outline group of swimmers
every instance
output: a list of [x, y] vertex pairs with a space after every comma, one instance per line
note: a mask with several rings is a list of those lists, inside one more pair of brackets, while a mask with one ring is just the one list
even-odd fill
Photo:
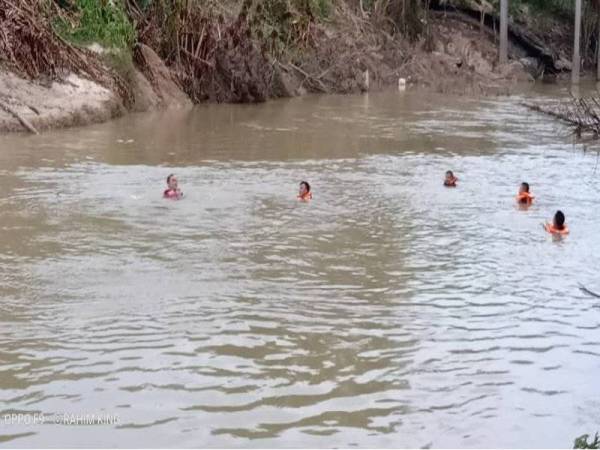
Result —
[[[549, 233], [556, 235], [565, 235], [569, 234], [569, 230], [565, 222], [565, 214], [559, 210], [554, 215], [552, 223], [547, 222], [543, 224], [543, 228]], [[526, 207], [531, 206], [535, 198], [530, 192], [530, 185], [526, 182], [522, 182], [517, 195], [516, 200], [519, 205]], [[447, 187], [456, 187], [458, 179], [450, 170], [445, 173], [444, 185]]]
[[[163, 197], [166, 199], [175, 200], [179, 200], [183, 198], [183, 193], [178, 186], [178, 180], [174, 174], [170, 174], [167, 178], [167, 189], [163, 193]], [[311, 187], [309, 183], [305, 181], [301, 181], [299, 188], [298, 200], [306, 202], [312, 200], [312, 196]]]
[[[565, 223], [565, 215], [560, 210], [555, 213], [552, 223], [547, 222], [543, 224], [544, 229], [549, 233], [556, 235], [565, 235], [569, 233], [569, 230]], [[174, 174], [170, 174], [167, 178], [167, 187], [162, 196], [167, 199], [178, 200], [183, 198], [183, 193], [178, 186], [178, 181]], [[532, 204], [535, 198], [530, 192], [530, 187], [528, 183], [524, 182], [520, 185], [516, 200], [519, 205], [528, 207]], [[299, 201], [308, 202], [312, 199], [311, 185], [305, 181], [301, 181], [299, 187], [299, 192], [297, 198]], [[458, 179], [450, 169], [445, 173], [444, 186], [449, 187], [457, 187]]]

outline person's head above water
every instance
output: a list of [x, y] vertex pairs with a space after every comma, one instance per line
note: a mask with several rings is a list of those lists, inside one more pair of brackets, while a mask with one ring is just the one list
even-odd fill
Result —
[[167, 184], [169, 189], [173, 190], [177, 190], [178, 186], [178, 181], [175, 175], [174, 174], [170, 174], [167, 178]]
[[181, 191], [178, 187], [178, 181], [174, 174], [170, 174], [166, 179], [168, 188], [163, 192], [163, 197], [171, 199], [179, 200], [183, 197], [183, 193]]
[[564, 228], [565, 224], [565, 216], [563, 212], [559, 210], [555, 213], [554, 217], [553, 224], [556, 229], [561, 230]]
[[310, 185], [309, 183], [305, 181], [301, 181], [300, 183], [299, 194], [301, 196], [303, 196], [309, 193], [311, 189]]
[[444, 185], [449, 186], [455, 186], [457, 181], [457, 179], [454, 175], [453, 171], [449, 170], [445, 173]]
[[526, 182], [522, 182], [519, 187], [519, 190], [516, 198], [519, 204], [523, 206], [529, 206], [532, 204], [535, 197], [530, 193], [530, 185]]
[[569, 234], [569, 229], [565, 222], [565, 216], [562, 211], [558, 210], [555, 214], [553, 218], [552, 224], [547, 222], [543, 225], [545, 230], [550, 233], [554, 235], [559, 235], [563, 236]]

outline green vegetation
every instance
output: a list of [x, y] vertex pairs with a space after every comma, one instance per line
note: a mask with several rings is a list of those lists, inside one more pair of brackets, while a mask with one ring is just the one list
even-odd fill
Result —
[[[160, 10], [168, 20], [163, 21], [163, 25], [169, 26], [175, 17], [183, 11], [193, 9], [229, 11], [235, 14], [239, 8], [247, 8], [248, 16], [256, 18], [253, 28], [267, 36], [276, 35], [286, 46], [297, 37], [296, 32], [303, 29], [303, 25], [312, 20], [328, 20], [332, 15], [336, 0], [229, 0], [219, 7], [219, 2], [214, 0], [48, 0], [60, 5], [65, 13], [58, 16], [54, 23], [55, 28], [61, 36], [77, 44], [85, 45], [96, 42], [105, 47], [124, 48], [131, 47], [136, 38], [134, 26], [128, 16], [125, 3], [136, 5], [139, 11]], [[394, 30], [412, 39], [417, 39], [426, 30], [423, 24], [426, 20], [427, 9], [430, 4], [459, 5], [473, 8], [477, 5], [491, 5], [498, 13], [500, 0], [344, 0], [347, 4], [356, 9], [361, 8], [383, 24], [393, 24]], [[516, 17], [528, 10], [533, 13], [564, 20], [571, 20], [573, 15], [574, 0], [510, 0], [511, 13]], [[596, 15], [591, 13], [597, 3], [592, 0], [584, 0], [584, 20], [596, 22]], [[593, 26], [585, 26], [592, 31]], [[260, 27], [255, 26], [260, 20]]]
[[115, 52], [109, 52], [103, 55], [101, 59], [112, 69], [128, 84], [134, 83], [135, 69], [132, 53], [129, 49], [123, 49]]
[[64, 39], [78, 46], [85, 46], [96, 43], [108, 50], [101, 55], [101, 59], [107, 66], [111, 68], [128, 84], [134, 75], [134, 66], [132, 56], [132, 49], [136, 40], [136, 31], [127, 14], [123, 0], [69, 0], [48, 0], [55, 3], [57, 14], [53, 15], [52, 27]]
[[[54, 29], [66, 40], [81, 45], [97, 43], [108, 50], [101, 58], [127, 81], [133, 73], [132, 53], [138, 57], [134, 50], [136, 41], [149, 46], [176, 72], [180, 83], [194, 100], [243, 101], [247, 98], [264, 98], [264, 86], [274, 79], [271, 73], [274, 69], [303, 75], [319, 90], [324, 91], [322, 79], [310, 76], [317, 69], [308, 65], [319, 66], [318, 73], [329, 73], [327, 65], [331, 60], [322, 49], [327, 45], [327, 36], [345, 28], [351, 35], [344, 41], [361, 43], [376, 30], [382, 30], [389, 42], [413, 44], [419, 50], [431, 51], [434, 45], [433, 32], [440, 15], [429, 10], [441, 7], [469, 9], [472, 16], [482, 13], [482, 20], [499, 13], [500, 0], [43, 0], [59, 13], [51, 16]], [[574, 0], [509, 0], [513, 20], [541, 35], [541, 40], [563, 57], [571, 52]], [[583, 0], [585, 7], [581, 39], [583, 64], [589, 68], [593, 65], [598, 44], [597, 10], [600, 0]], [[268, 61], [278, 61], [282, 67], [268, 66]], [[249, 80], [258, 80], [260, 86], [253, 85]]]
[[125, 11], [122, 0], [105, 1], [91, 0], [74, 0], [68, 5], [70, 10], [64, 10], [58, 15], [53, 24], [56, 31], [64, 38], [76, 44], [83, 45], [97, 43], [107, 48], [130, 49], [135, 41], [135, 30]]
[[600, 439], [598, 433], [596, 433], [593, 441], [588, 442], [589, 435], [585, 434], [575, 439], [574, 445], [573, 449], [600, 449]]
[[328, 17], [330, 15], [332, 8], [332, 4], [331, 0], [309, 0], [309, 8], [314, 12], [316, 12], [316, 15], [323, 19]]

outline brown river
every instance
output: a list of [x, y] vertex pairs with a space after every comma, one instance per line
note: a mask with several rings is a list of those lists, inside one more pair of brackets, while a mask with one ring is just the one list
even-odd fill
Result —
[[[259, 106], [199, 106], [192, 111], [134, 115], [102, 125], [29, 136], [0, 136], [0, 447], [300, 447], [571, 447], [575, 436], [600, 430], [600, 300], [579, 290], [579, 284], [600, 293], [600, 171], [597, 154], [574, 145], [565, 128], [519, 105], [527, 97], [541, 101], [566, 92], [537, 90], [513, 97], [484, 99], [391, 92], [361, 96], [324, 96], [275, 101]], [[565, 212], [571, 235], [555, 241], [540, 227], [558, 208]], [[167, 174], [176, 173], [186, 197], [178, 203], [161, 199]], [[527, 211], [515, 207], [514, 196], [522, 180], [528, 181], [537, 200]], [[308, 204], [295, 201], [299, 180], [311, 182], [315, 199]], [[447, 168], [459, 176], [459, 188], [449, 190], [441, 185]], [[115, 418], [102, 423], [72, 422], [91, 415]]]

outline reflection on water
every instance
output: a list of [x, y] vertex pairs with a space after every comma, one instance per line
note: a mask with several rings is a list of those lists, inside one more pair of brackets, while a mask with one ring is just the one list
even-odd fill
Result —
[[[594, 171], [595, 155], [583, 154], [563, 140], [556, 141], [557, 126], [517, 105], [521, 99], [475, 100], [392, 93], [357, 97], [314, 97], [255, 106], [202, 106], [192, 112], [134, 116], [99, 126], [32, 137], [8, 137], [0, 139], [0, 278], [0, 418], [12, 413], [118, 414], [119, 424], [99, 426], [1, 424], [0, 445], [25, 446], [331, 446], [569, 446], [576, 435], [598, 429], [600, 349], [600, 302], [578, 290], [578, 282], [599, 291], [598, 178]], [[554, 243], [539, 225], [561, 207], [573, 232], [567, 239]], [[167, 173], [176, 172], [187, 199], [170, 203], [160, 199]], [[526, 212], [515, 207], [513, 197], [521, 180], [528, 180], [538, 201]], [[310, 180], [316, 198], [309, 204], [295, 202], [298, 180]], [[450, 168], [461, 178], [457, 189], [442, 188], [443, 174]]]

